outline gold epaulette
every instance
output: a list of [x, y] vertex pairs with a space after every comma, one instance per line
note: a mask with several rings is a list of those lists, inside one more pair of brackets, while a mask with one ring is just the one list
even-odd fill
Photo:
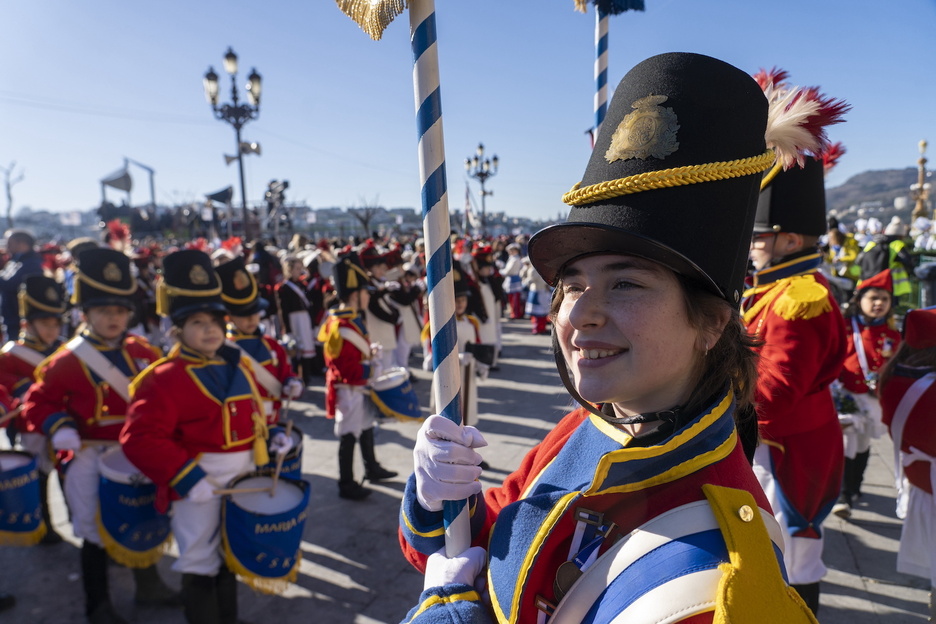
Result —
[[827, 288], [820, 283], [811, 275], [804, 275], [789, 278], [789, 284], [774, 302], [773, 310], [777, 315], [786, 320], [808, 320], [819, 316], [832, 310], [832, 306], [829, 300]]
[[334, 318], [330, 318], [321, 328], [319, 332], [318, 339], [324, 346], [326, 355], [333, 359], [338, 357], [341, 351], [343, 344], [343, 339], [340, 333], [340, 323]]

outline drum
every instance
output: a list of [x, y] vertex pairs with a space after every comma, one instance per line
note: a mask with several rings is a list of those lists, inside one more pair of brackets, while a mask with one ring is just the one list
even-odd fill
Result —
[[418, 398], [415, 390], [409, 380], [409, 372], [405, 368], [395, 367], [380, 375], [371, 382], [370, 398], [383, 416], [404, 421], [423, 420]]
[[147, 478], [126, 458], [121, 447], [117, 446], [109, 449], [100, 455], [98, 462], [100, 471], [98, 527], [103, 544], [109, 555], [120, 564], [134, 568], [144, 568], [155, 564], [169, 547], [171, 538], [169, 514], [158, 513], [154, 505], [157, 491], [156, 486]]
[[36, 459], [32, 455], [19, 451], [5, 450], [0, 452], [0, 545], [9, 546], [29, 546], [37, 544], [45, 535], [47, 528], [42, 516], [39, 477]]
[[[291, 437], [293, 441], [293, 446], [285, 457], [282, 466], [280, 476], [301, 481], [302, 473], [302, 451], [303, 435], [301, 430], [293, 426], [291, 433]], [[272, 475], [275, 471], [276, 463], [276, 454], [268, 448], [269, 456], [271, 460], [267, 465], [258, 467], [258, 471]], [[269, 438], [271, 441], [275, 434], [279, 432], [285, 433], [286, 428], [281, 425], [277, 425], [269, 427]]]
[[301, 560], [301, 543], [310, 495], [309, 482], [285, 478], [278, 479], [276, 491], [271, 496], [272, 476], [256, 472], [239, 476], [230, 482], [228, 489], [245, 491], [225, 494], [222, 504], [222, 542], [227, 566], [258, 592], [270, 594], [281, 594], [291, 582], [295, 582]]

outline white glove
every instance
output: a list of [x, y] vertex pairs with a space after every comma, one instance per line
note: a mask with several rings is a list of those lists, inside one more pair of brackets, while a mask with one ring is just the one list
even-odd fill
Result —
[[460, 584], [475, 586], [476, 579], [481, 575], [486, 564], [486, 550], [480, 547], [472, 547], [452, 558], [447, 558], [444, 553], [444, 549], [430, 555], [427, 560], [424, 581], [424, 590], [449, 584]]
[[481, 381], [487, 380], [489, 375], [490, 366], [479, 361], [475, 363], [476, 375]]
[[474, 361], [474, 357], [472, 353], [467, 352], [459, 353], [459, 361], [460, 365], [465, 366], [469, 365], [470, 363]]
[[214, 492], [215, 486], [208, 482], [207, 478], [202, 478], [189, 490], [186, 499], [192, 502], [199, 503], [207, 502], [216, 497]]
[[77, 430], [71, 427], [63, 426], [52, 435], [51, 440], [53, 447], [57, 451], [62, 450], [79, 451], [83, 445], [79, 434]]
[[278, 455], [285, 455], [293, 448], [294, 442], [291, 436], [286, 436], [285, 432], [276, 432], [270, 440], [269, 450]]
[[481, 492], [481, 484], [478, 480], [482, 471], [479, 465], [483, 457], [472, 449], [488, 446], [477, 428], [470, 426], [461, 427], [441, 415], [431, 415], [420, 427], [414, 447], [414, 464], [417, 498], [421, 506], [430, 511], [441, 511], [444, 500], [461, 500]]
[[373, 379], [381, 375], [383, 371], [383, 362], [378, 354], [369, 361], [371, 368], [371, 373], [370, 378]]
[[298, 399], [303, 394], [304, 388], [303, 382], [297, 378], [291, 378], [282, 386], [282, 397], [286, 399]]
[[384, 282], [383, 286], [386, 290], [391, 292], [398, 291], [401, 287], [400, 283], [396, 281], [389, 281], [385, 283]]

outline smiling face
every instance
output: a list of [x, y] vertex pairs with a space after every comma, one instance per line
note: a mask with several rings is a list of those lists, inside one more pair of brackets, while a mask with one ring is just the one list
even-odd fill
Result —
[[654, 262], [631, 256], [617, 255], [594, 255], [573, 261], [565, 268], [560, 285], [562, 299], [555, 316], [555, 329], [562, 352], [579, 394], [588, 401], [614, 404], [616, 412], [628, 415], [669, 409], [686, 402], [696, 384], [699, 366], [705, 347], [699, 331], [689, 324], [682, 286], [673, 272]]
[[201, 311], [192, 314], [186, 318], [181, 327], [179, 336], [182, 344], [200, 353], [209, 358], [213, 357], [225, 341], [225, 333], [223, 321], [220, 317], [207, 312]]

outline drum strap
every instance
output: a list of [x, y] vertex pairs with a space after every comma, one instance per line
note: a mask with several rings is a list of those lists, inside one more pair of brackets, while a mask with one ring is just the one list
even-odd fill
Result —
[[130, 400], [129, 385], [130, 381], [125, 374], [105, 357], [90, 343], [83, 336], [78, 336], [67, 342], [64, 346], [83, 362], [127, 402]]
[[10, 340], [0, 351], [1, 352], [10, 354], [29, 364], [34, 367], [38, 366], [45, 358], [42, 354], [30, 348]]
[[280, 397], [282, 393], [282, 383], [262, 365], [258, 362], [248, 353], [236, 343], [232, 341], [227, 341], [227, 344], [240, 350], [242, 357], [247, 360], [254, 375], [257, 380], [270, 394], [274, 398]]
[[347, 327], [339, 327], [339, 333], [342, 338], [348, 341], [366, 356], [370, 357], [371, 348], [370, 345], [366, 339], [352, 329]]

